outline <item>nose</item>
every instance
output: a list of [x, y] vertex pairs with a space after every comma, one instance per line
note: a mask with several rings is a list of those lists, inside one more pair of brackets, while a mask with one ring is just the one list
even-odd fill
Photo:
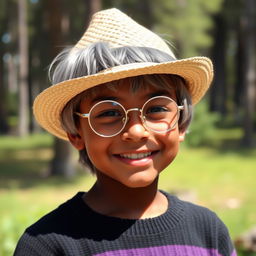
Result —
[[149, 137], [149, 132], [144, 126], [140, 117], [140, 116], [139, 112], [135, 111], [131, 113], [130, 112], [128, 120], [124, 129], [122, 133], [122, 139], [126, 141], [140, 141], [145, 139]]

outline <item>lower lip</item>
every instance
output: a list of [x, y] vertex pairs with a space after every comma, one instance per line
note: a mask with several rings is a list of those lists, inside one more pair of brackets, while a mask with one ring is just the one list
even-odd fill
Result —
[[151, 155], [140, 159], [132, 159], [121, 157], [117, 155], [115, 155], [116, 158], [124, 163], [129, 164], [127, 165], [138, 166], [144, 166], [150, 162], [151, 162], [153, 158], [157, 153], [158, 152], [153, 152]]

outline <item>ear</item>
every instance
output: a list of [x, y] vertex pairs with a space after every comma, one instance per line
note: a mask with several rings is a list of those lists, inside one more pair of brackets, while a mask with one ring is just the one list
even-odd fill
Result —
[[67, 135], [69, 139], [69, 140], [74, 147], [78, 150], [82, 150], [86, 147], [85, 146], [84, 142], [80, 135], [75, 135], [68, 133], [67, 134]]
[[179, 131], [179, 142], [183, 142], [185, 139], [185, 137], [186, 131]]

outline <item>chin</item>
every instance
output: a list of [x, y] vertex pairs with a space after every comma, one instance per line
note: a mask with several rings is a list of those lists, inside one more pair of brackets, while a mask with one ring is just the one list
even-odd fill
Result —
[[123, 184], [128, 187], [131, 188], [145, 188], [153, 184], [156, 179], [132, 179], [130, 180], [126, 180]]

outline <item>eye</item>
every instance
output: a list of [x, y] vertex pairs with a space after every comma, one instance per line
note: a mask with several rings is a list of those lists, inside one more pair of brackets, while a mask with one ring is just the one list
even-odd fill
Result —
[[163, 106], [152, 106], [147, 109], [146, 114], [150, 114], [162, 112], [166, 112], [169, 111], [167, 107]]
[[168, 107], [159, 105], [155, 105], [157, 106], [151, 106], [148, 108], [147, 109], [145, 115], [144, 115], [147, 120], [153, 122], [153, 121], [157, 121], [166, 120], [169, 116], [171, 113], [170, 114], [170, 109]]
[[122, 114], [119, 110], [113, 109], [108, 109], [110, 110], [106, 110], [102, 111], [96, 115], [97, 118], [110, 117], [121, 117], [122, 115]]

